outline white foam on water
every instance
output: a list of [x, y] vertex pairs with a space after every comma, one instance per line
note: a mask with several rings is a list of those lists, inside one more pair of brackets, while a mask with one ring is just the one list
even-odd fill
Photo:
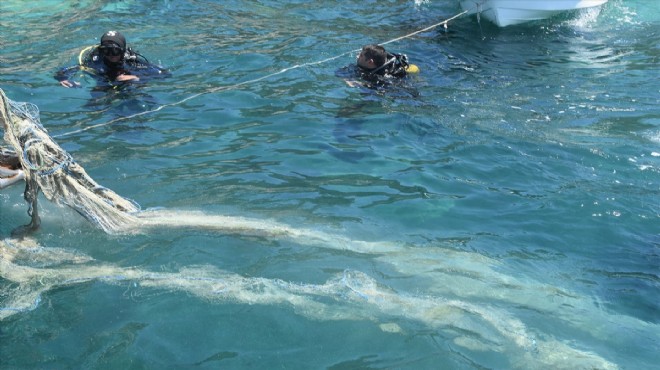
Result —
[[[651, 141], [656, 143], [660, 143], [660, 130], [656, 131], [648, 131], [645, 135], [645, 137], [649, 139]], [[660, 154], [656, 152], [653, 152], [652, 155], [655, 156], [660, 156]]]
[[601, 7], [592, 7], [581, 9], [577, 11], [577, 16], [568, 21], [568, 24], [577, 29], [587, 29], [596, 23], [601, 12]]

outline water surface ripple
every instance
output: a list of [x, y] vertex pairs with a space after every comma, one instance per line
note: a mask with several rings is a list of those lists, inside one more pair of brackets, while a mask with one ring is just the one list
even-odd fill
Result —
[[[387, 45], [389, 50], [405, 53], [422, 71], [395, 87], [377, 91], [347, 86], [337, 71], [355, 61], [353, 51], [370, 42], [382, 43], [439, 22], [461, 12], [456, 1], [320, 2], [284, 1], [3, 1], [0, 6], [0, 86], [11, 99], [38, 104], [43, 125], [95, 180], [145, 208], [143, 229], [127, 235], [106, 235], [69, 210], [41, 200], [43, 229], [22, 242], [7, 238], [11, 229], [28, 221], [20, 185], [0, 192], [0, 348], [2, 368], [332, 368], [466, 368], [600, 368], [653, 369], [660, 346], [660, 257], [660, 86], [658, 79], [660, 5], [644, 0], [611, 0], [602, 7], [503, 30], [473, 16]], [[93, 44], [108, 29], [121, 30], [135, 49], [171, 70], [174, 77], [103, 95], [93, 94], [94, 79], [81, 75], [81, 89], [62, 89], [52, 77], [57, 68], [73, 64], [81, 47]]]

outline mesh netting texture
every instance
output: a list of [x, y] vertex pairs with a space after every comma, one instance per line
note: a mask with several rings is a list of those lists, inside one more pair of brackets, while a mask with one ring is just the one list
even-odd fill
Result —
[[35, 104], [14, 102], [0, 89], [0, 120], [5, 130], [4, 139], [18, 155], [18, 159], [24, 171], [27, 182], [34, 181], [47, 199], [55, 203], [71, 207], [88, 220], [108, 233], [117, 233], [129, 229], [136, 223], [135, 212], [139, 211], [139, 206], [134, 202], [118, 195], [111, 190], [96, 183], [74, 159], [51, 138], [39, 120], [39, 109]]

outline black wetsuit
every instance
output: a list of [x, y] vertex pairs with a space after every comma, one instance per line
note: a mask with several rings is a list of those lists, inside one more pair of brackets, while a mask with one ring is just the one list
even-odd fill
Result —
[[394, 77], [404, 77], [408, 74], [406, 70], [409, 65], [408, 60], [406, 55], [402, 54], [387, 53], [387, 57], [386, 61], [384, 65], [375, 69], [371, 70], [366, 69], [359, 67], [361, 71], [365, 75], [370, 76], [377, 75], [375, 76]]
[[118, 63], [114, 64], [106, 62], [98, 47], [93, 47], [88, 52], [83, 51], [80, 60], [80, 64], [59, 70], [55, 75], [55, 79], [59, 81], [70, 80], [79, 71], [85, 71], [97, 76], [105, 78], [107, 82], [114, 82], [119, 75], [125, 74], [134, 75], [142, 79], [146, 77], [151, 78], [168, 77], [172, 74], [165, 69], [149, 62], [145, 57], [133, 51], [129, 48], [125, 53], [123, 57]]
[[367, 83], [367, 87], [375, 88], [392, 84], [393, 80], [404, 77], [408, 74], [406, 70], [409, 65], [408, 60], [406, 55], [402, 54], [387, 53], [387, 58], [385, 63], [383, 66], [371, 70], [355, 65], [345, 68], [337, 72], [337, 76], [347, 79], [353, 79], [357, 77], [361, 79]]

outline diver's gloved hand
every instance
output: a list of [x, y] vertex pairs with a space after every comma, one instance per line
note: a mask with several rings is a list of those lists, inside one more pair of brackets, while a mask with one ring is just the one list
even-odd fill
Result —
[[125, 74], [121, 74], [117, 76], [116, 81], [122, 82], [129, 81], [139, 81], [139, 77], [135, 76], [136, 75]]
[[64, 81], [60, 81], [60, 85], [67, 88], [78, 87], [80, 87], [80, 83], [74, 81], [62, 80]]

